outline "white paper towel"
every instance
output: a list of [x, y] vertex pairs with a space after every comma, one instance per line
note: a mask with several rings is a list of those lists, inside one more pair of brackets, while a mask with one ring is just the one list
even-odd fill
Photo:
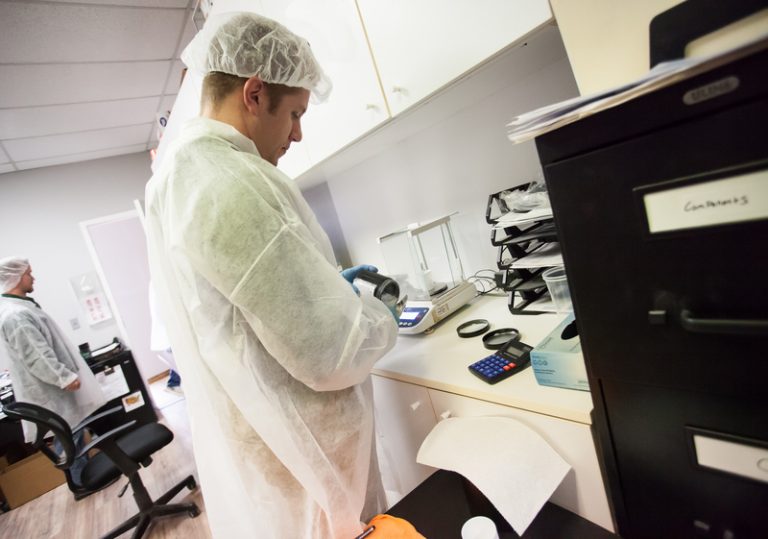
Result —
[[518, 534], [522, 535], [572, 467], [533, 430], [516, 420], [508, 417], [466, 417], [444, 419], [431, 431], [422, 444], [417, 456], [417, 462], [434, 467], [457, 472], [472, 482], [492, 503]]

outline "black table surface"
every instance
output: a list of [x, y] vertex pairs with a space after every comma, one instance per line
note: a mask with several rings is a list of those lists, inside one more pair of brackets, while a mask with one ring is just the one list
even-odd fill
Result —
[[461, 539], [461, 526], [472, 516], [487, 516], [496, 522], [500, 539], [615, 539], [619, 536], [567, 510], [549, 502], [543, 508], [522, 536], [514, 532], [482, 494], [459, 474], [443, 470], [438, 470], [386, 512], [391, 515], [408, 520], [426, 539]]

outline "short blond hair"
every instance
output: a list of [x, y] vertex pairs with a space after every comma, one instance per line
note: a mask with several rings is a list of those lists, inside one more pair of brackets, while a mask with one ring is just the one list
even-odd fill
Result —
[[202, 87], [202, 99], [203, 103], [210, 103], [214, 108], [218, 108], [227, 96], [236, 90], [241, 90], [248, 78], [245, 78], [220, 72], [211, 72], [205, 76]]
[[[211, 104], [214, 108], [218, 108], [227, 96], [228, 97], [233, 91], [242, 91], [242, 89], [248, 79], [241, 77], [220, 72], [211, 72], [205, 76], [202, 88], [202, 102]], [[270, 105], [268, 109], [268, 113], [274, 113], [285, 95], [288, 95], [301, 92], [302, 88], [296, 87], [292, 87], [280, 84], [264, 82], [265, 88], [270, 101]]]

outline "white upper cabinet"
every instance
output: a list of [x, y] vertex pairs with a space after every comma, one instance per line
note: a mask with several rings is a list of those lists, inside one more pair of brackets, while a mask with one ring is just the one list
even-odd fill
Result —
[[321, 66], [333, 83], [333, 89], [327, 101], [317, 104], [311, 103], [302, 121], [304, 141], [300, 144], [305, 145], [313, 163], [319, 162], [389, 118], [360, 20], [353, 0], [262, 0], [265, 15], [279, 21], [296, 33], [307, 39]]
[[499, 51], [553, 19], [547, 0], [421, 0], [357, 0], [360, 11], [392, 116], [399, 113], [458, 77]]
[[[252, 11], [274, 19], [308, 40], [319, 62], [334, 85], [328, 101], [319, 104], [311, 103], [302, 120], [303, 140], [280, 159], [279, 167], [292, 177], [297, 177], [389, 119], [459, 77], [496, 53], [552, 20], [548, 0], [486, 0], [479, 2], [467, 0], [230, 0], [214, 0], [210, 15], [236, 11]], [[174, 106], [174, 115], [183, 116]]]

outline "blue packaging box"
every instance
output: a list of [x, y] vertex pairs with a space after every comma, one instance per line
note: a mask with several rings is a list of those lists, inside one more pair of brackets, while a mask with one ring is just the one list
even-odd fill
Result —
[[561, 323], [530, 352], [532, 367], [538, 384], [540, 385], [588, 391], [590, 390], [578, 335], [563, 340], [563, 332], [570, 323], [575, 319], [573, 314], [569, 314]]

